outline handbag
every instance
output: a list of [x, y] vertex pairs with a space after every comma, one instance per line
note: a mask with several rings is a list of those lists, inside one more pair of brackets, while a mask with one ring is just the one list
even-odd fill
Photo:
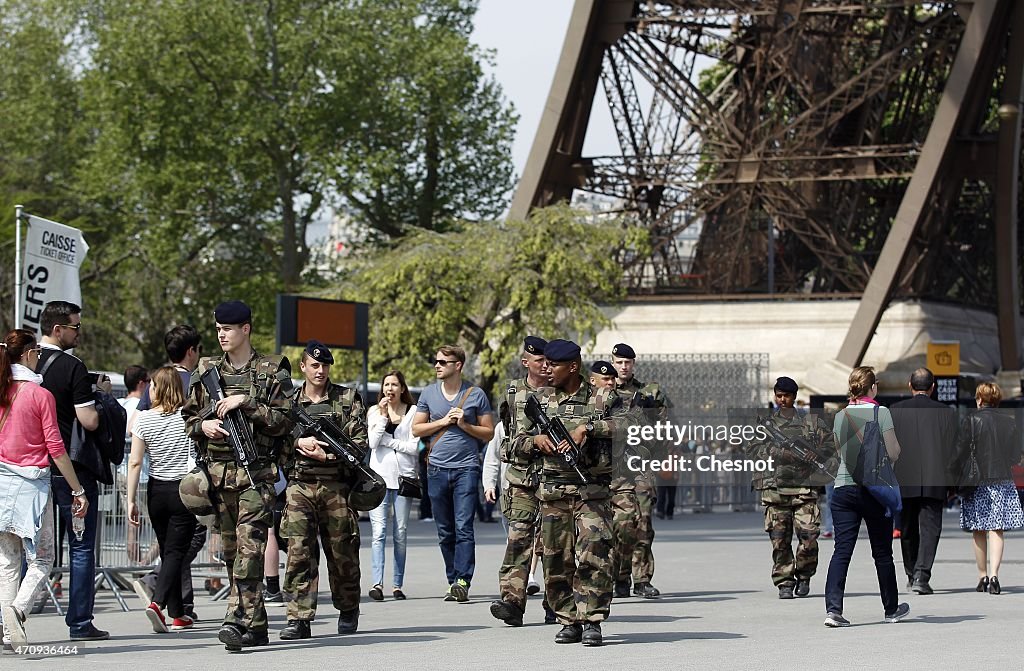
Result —
[[415, 499], [420, 499], [423, 497], [421, 484], [418, 478], [403, 475], [399, 475], [398, 495], [408, 498]]
[[969, 419], [971, 436], [969, 453], [965, 461], [961, 467], [956, 482], [956, 489], [958, 494], [962, 497], [971, 496], [980, 484], [981, 480], [980, 468], [976, 456], [976, 446], [974, 430], [974, 418]]

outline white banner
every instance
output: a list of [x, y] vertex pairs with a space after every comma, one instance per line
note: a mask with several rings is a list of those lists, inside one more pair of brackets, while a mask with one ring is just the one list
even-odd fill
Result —
[[41, 313], [46, 303], [55, 300], [67, 301], [81, 306], [81, 292], [79, 280], [79, 270], [89, 249], [80, 230], [32, 215], [27, 215], [28, 226], [22, 275], [21, 307], [23, 328], [38, 332]]

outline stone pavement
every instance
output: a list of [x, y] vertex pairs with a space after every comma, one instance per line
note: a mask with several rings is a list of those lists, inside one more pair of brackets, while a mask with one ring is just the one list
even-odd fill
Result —
[[[604, 626], [606, 646], [599, 648], [553, 644], [557, 626], [545, 626], [539, 596], [530, 599], [524, 628], [509, 628], [491, 617], [487, 607], [496, 594], [496, 572], [504, 546], [501, 524], [477, 524], [477, 572], [468, 605], [441, 602], [446, 585], [433, 524], [411, 520], [404, 603], [389, 598], [380, 604], [363, 597], [359, 634], [343, 637], [335, 635], [336, 613], [321, 590], [320, 617], [313, 623], [313, 640], [285, 642], [276, 637], [285, 622], [284, 608], [270, 608], [271, 645], [230, 655], [215, 638], [225, 604], [198, 597], [197, 610], [203, 621], [192, 631], [153, 635], [137, 598], [130, 596], [131, 613], [122, 613], [108, 591], [98, 594], [96, 625], [113, 633], [110, 641], [78, 644], [75, 658], [30, 654], [31, 668], [125, 668], [224, 669], [252, 668], [299, 669], [388, 669], [455, 668], [459, 669], [676, 668], [740, 669], [873, 668], [924, 669], [967, 668], [983, 661], [987, 668], [1017, 668], [1021, 654], [1016, 637], [1024, 624], [1024, 545], [1021, 534], [1007, 534], [1002, 596], [978, 594], [970, 537], [957, 529], [957, 515], [948, 512], [932, 583], [934, 596], [902, 595], [913, 607], [910, 618], [896, 625], [884, 623], [866, 535], [862, 533], [848, 578], [845, 613], [855, 626], [834, 630], [823, 627], [823, 587], [832, 541], [821, 541], [821, 562], [809, 598], [780, 602], [770, 580], [770, 548], [759, 513], [718, 513], [700, 515], [684, 514], [671, 521], [656, 520], [656, 585], [663, 592], [659, 600], [624, 599], [613, 603], [611, 618]], [[29, 640], [40, 645], [69, 645], [63, 621], [50, 610], [28, 620]], [[369, 524], [363, 522], [363, 594], [369, 589]], [[0, 669], [29, 668], [29, 662], [8, 654], [0, 657]], [[898, 577], [902, 575], [898, 541], [894, 541]]]

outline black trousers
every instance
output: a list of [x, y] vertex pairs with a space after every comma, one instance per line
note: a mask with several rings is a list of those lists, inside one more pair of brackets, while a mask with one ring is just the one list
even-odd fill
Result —
[[921, 497], [904, 498], [901, 522], [901, 546], [905, 572], [909, 579], [929, 582], [942, 529], [942, 516], [944, 500]]
[[669, 518], [673, 516], [674, 512], [676, 495], [676, 485], [658, 485], [657, 490], [657, 510], [663, 515]]
[[160, 546], [161, 567], [154, 596], [156, 603], [165, 608], [172, 618], [180, 618], [184, 613], [181, 572], [198, 522], [193, 514], [188, 511], [181, 501], [178, 490], [179, 481], [163, 481], [150, 478], [148, 485], [148, 500], [150, 517]]

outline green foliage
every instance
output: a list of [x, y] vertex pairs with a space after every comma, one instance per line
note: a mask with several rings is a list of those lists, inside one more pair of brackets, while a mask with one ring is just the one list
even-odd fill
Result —
[[371, 303], [371, 378], [390, 368], [402, 369], [413, 385], [434, 379], [429, 361], [441, 344], [460, 344], [479, 366], [469, 374], [489, 393], [521, 351], [522, 337], [532, 333], [548, 338], [575, 338], [585, 345], [609, 322], [599, 306], [623, 299], [622, 269], [615, 259], [618, 252], [648, 253], [646, 230], [625, 227], [616, 219], [591, 220], [563, 205], [534, 211], [528, 221], [493, 223], [468, 223], [448, 233], [413, 231], [393, 248], [364, 260], [342, 297]]

